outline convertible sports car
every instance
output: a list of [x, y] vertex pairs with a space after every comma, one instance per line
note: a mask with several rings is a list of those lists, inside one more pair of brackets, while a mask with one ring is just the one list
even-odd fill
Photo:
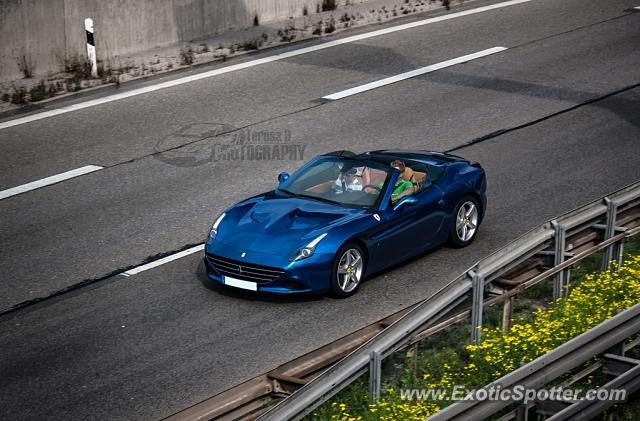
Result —
[[210, 279], [226, 285], [256, 291], [275, 293], [331, 293], [338, 297], [346, 297], [355, 293], [364, 278], [445, 242], [454, 247], [464, 247], [474, 240], [486, 209], [486, 174], [479, 164], [450, 154], [424, 151], [381, 150], [357, 154], [347, 151], [339, 151], [315, 157], [292, 174], [282, 173], [278, 175], [279, 186], [274, 190], [248, 199], [233, 206], [215, 219], [206, 242], [204, 262]]

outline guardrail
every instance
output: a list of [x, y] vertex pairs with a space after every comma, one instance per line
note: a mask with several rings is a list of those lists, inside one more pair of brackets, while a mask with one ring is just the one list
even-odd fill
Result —
[[264, 374], [258, 376], [164, 419], [168, 421], [218, 420], [244, 420], [253, 419], [258, 415], [266, 411], [272, 402], [292, 393], [315, 377], [321, 372], [366, 342], [406, 313], [410, 309], [404, 309], [394, 314], [356, 331], [340, 339], [284, 364]]
[[[171, 416], [167, 420], [252, 420], [274, 407], [274, 403], [294, 394], [292, 399], [299, 399], [297, 391], [321, 375], [327, 376], [333, 371], [321, 374], [328, 368], [391, 326], [418, 306], [431, 306], [439, 298], [458, 295], [440, 314], [432, 314], [427, 320], [412, 316], [414, 323], [423, 324], [416, 328], [405, 320], [396, 327], [395, 339], [389, 334], [385, 334], [385, 340], [391, 343], [399, 337], [403, 338], [384, 352], [377, 352], [368, 344], [369, 356], [368, 363], [371, 374], [370, 394], [375, 399], [380, 389], [380, 369], [382, 360], [394, 351], [412, 343], [417, 351], [417, 343], [455, 323], [471, 318], [476, 327], [482, 323], [482, 308], [503, 303], [503, 327], [508, 330], [513, 309], [513, 299], [518, 293], [554, 276], [554, 297], [561, 296], [570, 279], [571, 268], [583, 259], [601, 250], [610, 250], [603, 258], [603, 268], [612, 258], [621, 259], [624, 239], [638, 232], [640, 221], [640, 182], [539, 226], [494, 254], [482, 260], [423, 303], [412, 306], [274, 369]], [[337, 384], [295, 417], [299, 417], [309, 412], [367, 370], [367, 362], [353, 376], [345, 378], [333, 377]], [[455, 293], [454, 286], [460, 289]]]
[[[621, 261], [624, 241], [629, 237], [640, 233], [640, 182], [638, 182], [539, 226], [497, 252], [480, 261], [431, 297], [414, 307], [388, 327], [276, 405], [258, 419], [278, 421], [301, 418], [348, 385], [369, 369], [370, 395], [374, 401], [380, 396], [381, 360], [396, 350], [422, 339], [447, 326], [471, 316], [472, 341], [479, 342], [483, 316], [483, 307], [505, 302], [503, 319], [508, 328], [513, 297], [524, 290], [554, 276], [554, 298], [562, 297], [570, 280], [571, 267], [596, 252], [603, 251], [602, 269], [607, 270], [612, 260]], [[460, 312], [445, 320], [453, 311], [471, 295], [470, 309]]]

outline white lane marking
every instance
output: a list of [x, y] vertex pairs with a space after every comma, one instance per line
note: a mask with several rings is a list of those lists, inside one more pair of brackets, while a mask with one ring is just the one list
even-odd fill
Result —
[[191, 254], [204, 250], [204, 244], [199, 245], [165, 257], [157, 260], [134, 268], [120, 274], [124, 276], [129, 276], [134, 275], [139, 273], [162, 265], [167, 263], [178, 259]]
[[55, 175], [38, 180], [25, 184], [8, 189], [0, 191], [0, 200], [26, 192], [50, 185], [58, 183], [62, 181], [77, 177], [83, 175], [103, 169], [103, 167], [91, 165], [90, 165], [79, 168]]
[[369, 32], [332, 41], [313, 46], [286, 52], [209, 71], [152, 85], [105, 97], [63, 107], [15, 119], [0, 123], [0, 130], [7, 128], [74, 111], [163, 89], [218, 75], [252, 67], [341, 45], [378, 36], [448, 20], [529, 2], [534, 0], [512, 0], [504, 2], [440, 16]]
[[394, 76], [372, 82], [322, 97], [327, 100], [338, 100], [350, 96], [391, 84], [441, 69], [459, 64], [507, 50], [507, 47], [494, 47], [489, 49], [484, 50], [428, 66], [417, 69]]
[[639, 10], [640, 10], [640, 6], [636, 6], [636, 7], [633, 8]]

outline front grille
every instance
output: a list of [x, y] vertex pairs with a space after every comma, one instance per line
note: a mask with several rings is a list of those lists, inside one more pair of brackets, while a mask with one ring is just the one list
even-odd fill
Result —
[[279, 268], [252, 264], [233, 260], [207, 253], [206, 256], [209, 262], [214, 269], [223, 275], [248, 281], [259, 283], [265, 283], [270, 282], [281, 276], [285, 271]]

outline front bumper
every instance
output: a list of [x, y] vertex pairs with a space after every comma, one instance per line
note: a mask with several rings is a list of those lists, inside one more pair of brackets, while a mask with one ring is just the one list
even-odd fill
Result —
[[[308, 258], [294, 262], [290, 262], [288, 256], [280, 256], [252, 251], [244, 251], [239, 248], [222, 244], [214, 240], [206, 243], [204, 261], [209, 279], [218, 283], [225, 284], [224, 280], [227, 275], [221, 272], [219, 263], [220, 259], [240, 264], [250, 268], [254, 266], [280, 270], [282, 274], [271, 280], [257, 280], [237, 272], [233, 274], [233, 278], [248, 282], [254, 282], [256, 290], [260, 292], [282, 294], [306, 294], [313, 293], [322, 294], [328, 292], [330, 285], [330, 279], [334, 256], [330, 254], [316, 253]], [[219, 260], [217, 265], [215, 259]]]

